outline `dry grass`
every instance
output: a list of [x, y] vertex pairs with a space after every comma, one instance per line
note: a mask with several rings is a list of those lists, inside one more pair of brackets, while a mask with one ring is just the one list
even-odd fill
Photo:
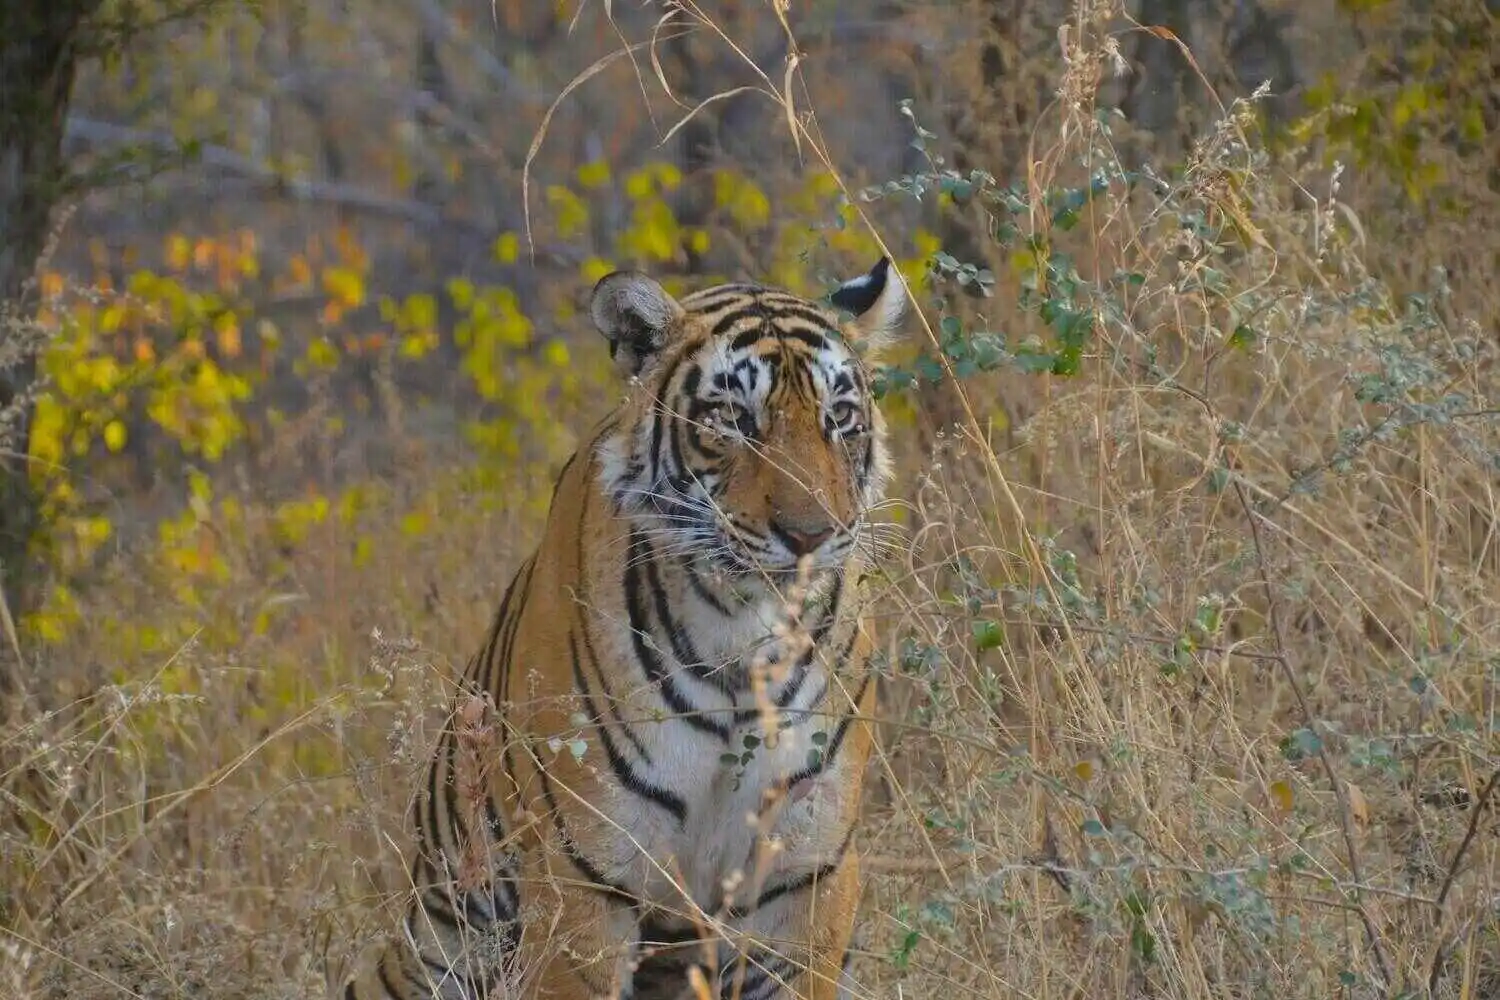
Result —
[[[1095, 325], [1080, 373], [1072, 379], [1004, 371], [924, 388], [897, 435], [909, 551], [882, 566], [880, 628], [890, 647], [886, 732], [862, 847], [870, 877], [857, 936], [856, 975], [868, 997], [1486, 997], [1500, 994], [1500, 858], [1496, 684], [1500, 682], [1500, 444], [1496, 344], [1441, 294], [1420, 308], [1395, 300], [1350, 246], [1348, 218], [1325, 171], [1295, 178], [1256, 150], [1237, 105], [1169, 181], [1114, 188], [1085, 204], [1070, 232], [1036, 209], [1015, 223], [1073, 257]], [[434, 482], [432, 529], [417, 537], [399, 530], [397, 496], [376, 503], [374, 558], [356, 567], [349, 538], [332, 521], [269, 575], [269, 529], [252, 509], [226, 545], [234, 580], [207, 619], [247, 626], [270, 606], [276, 624], [224, 655], [187, 642], [152, 661], [119, 661], [119, 622], [149, 622], [170, 587], [121, 558], [92, 589], [90, 624], [63, 649], [26, 653], [37, 701], [11, 707], [1, 735], [0, 994], [21, 997], [294, 997], [322, 990], [322, 960], [390, 927], [404, 885], [405, 805], [446, 703], [448, 676], [469, 651], [504, 581], [537, 532], [540, 496], [491, 495], [412, 456], [410, 482]], [[1116, 166], [1112, 135], [1096, 126], [1092, 97], [1114, 61], [1100, 26], [1111, 5], [1082, 4], [1069, 34], [1059, 97], [1030, 140], [1030, 200]], [[1061, 295], [1055, 287], [1024, 290], [1005, 248], [990, 245], [997, 295], [949, 304], [970, 326], [1008, 329], [1012, 348], [1043, 327], [1016, 303]], [[783, 109], [805, 158], [828, 159], [793, 73], [766, 68], [756, 84]], [[938, 313], [925, 308], [913, 338], [938, 345]], [[1241, 322], [1256, 333], [1239, 348], [1227, 339]], [[559, 415], [579, 429], [591, 413]]]

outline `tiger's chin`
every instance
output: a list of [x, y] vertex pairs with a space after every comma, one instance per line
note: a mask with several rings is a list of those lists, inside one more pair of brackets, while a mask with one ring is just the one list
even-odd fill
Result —
[[713, 576], [738, 589], [753, 587], [758, 584], [783, 591], [800, 583], [809, 584], [843, 569], [848, 560], [849, 549], [827, 554], [821, 553], [797, 559], [759, 557], [722, 545], [717, 552], [703, 558]]

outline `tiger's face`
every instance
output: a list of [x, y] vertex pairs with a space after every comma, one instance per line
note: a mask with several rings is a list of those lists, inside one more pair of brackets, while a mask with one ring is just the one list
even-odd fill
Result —
[[632, 272], [607, 275], [595, 289], [591, 311], [618, 364], [636, 385], [618, 423], [604, 444], [605, 487], [621, 512], [654, 518], [653, 547], [668, 555], [709, 560], [720, 572], [785, 580], [807, 559], [816, 571], [842, 566], [861, 539], [865, 513], [883, 492], [889, 466], [882, 419], [870, 392], [868, 357], [899, 324], [906, 305], [906, 288], [885, 259], [868, 273], [840, 287], [831, 298], [833, 305], [854, 315], [843, 321], [834, 308], [781, 291], [748, 285], [723, 285], [674, 300], [652, 279]]

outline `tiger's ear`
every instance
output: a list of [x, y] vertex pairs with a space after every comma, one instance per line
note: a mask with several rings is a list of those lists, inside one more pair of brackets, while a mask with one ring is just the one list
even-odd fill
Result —
[[617, 271], [602, 277], [593, 290], [590, 307], [593, 322], [609, 342], [611, 357], [627, 376], [637, 376], [666, 345], [674, 326], [684, 313], [682, 307], [657, 281], [639, 272]]
[[853, 319], [844, 324], [844, 330], [851, 340], [864, 346], [871, 351], [877, 351], [893, 339], [905, 317], [909, 298], [905, 283], [897, 269], [893, 268], [890, 258], [883, 257], [868, 272], [839, 286], [829, 298], [834, 305], [853, 314]]

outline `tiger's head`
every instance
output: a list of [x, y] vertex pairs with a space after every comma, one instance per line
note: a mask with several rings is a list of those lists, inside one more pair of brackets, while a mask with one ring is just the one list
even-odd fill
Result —
[[898, 327], [908, 306], [905, 284], [886, 258], [867, 273], [840, 286], [825, 304], [748, 283], [720, 285], [675, 300], [650, 276], [616, 271], [595, 286], [590, 313], [632, 389], [600, 444], [604, 487], [622, 515], [654, 519], [655, 548], [679, 557], [705, 559], [723, 574], [785, 580], [806, 557], [817, 571], [842, 566], [861, 539], [867, 511], [882, 495], [890, 471], [884, 423], [872, 397], [869, 363]]

